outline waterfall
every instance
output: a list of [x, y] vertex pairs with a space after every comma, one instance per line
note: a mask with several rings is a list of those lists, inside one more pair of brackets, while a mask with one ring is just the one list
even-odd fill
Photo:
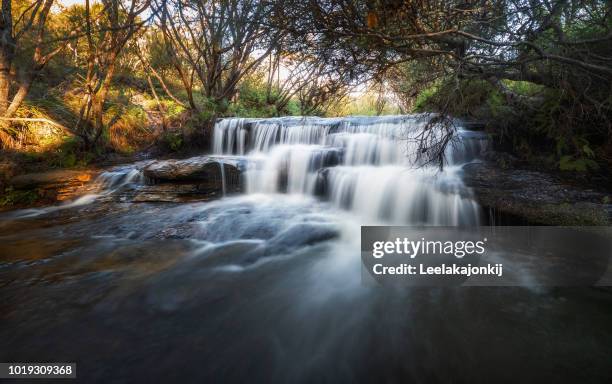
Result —
[[218, 155], [237, 155], [246, 157], [249, 165], [245, 176], [247, 193], [282, 193], [318, 196], [341, 208], [349, 210], [366, 218], [397, 224], [474, 225], [479, 224], [480, 208], [461, 178], [461, 166], [478, 158], [486, 143], [482, 135], [459, 128], [445, 151], [445, 166], [442, 171], [436, 166], [425, 164], [418, 158], [419, 144], [415, 139], [427, 127], [433, 137], [442, 137], [442, 130], [427, 126], [430, 115], [330, 118], [304, 117], [289, 117], [262, 119], [228, 118], [218, 121], [214, 129], [214, 152]]

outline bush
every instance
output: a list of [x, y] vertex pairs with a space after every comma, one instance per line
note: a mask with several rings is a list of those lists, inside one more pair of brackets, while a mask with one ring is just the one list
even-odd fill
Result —
[[503, 85], [522, 98], [509, 99], [497, 88], [484, 80], [458, 82], [447, 80], [424, 90], [419, 96], [415, 105], [417, 111], [440, 111], [459, 117], [478, 120], [485, 123], [486, 129], [493, 137], [498, 149], [506, 150], [513, 153], [520, 159], [540, 165], [547, 165], [562, 171], [581, 172], [594, 172], [609, 168], [610, 154], [609, 136], [601, 129], [606, 123], [595, 118], [596, 114], [574, 110], [575, 99], [570, 99], [565, 93], [523, 81], [504, 81]]
[[170, 151], [177, 152], [183, 147], [184, 142], [182, 134], [175, 132], [166, 132], [161, 135], [159, 142], [160, 146], [165, 149]]
[[34, 190], [16, 190], [11, 187], [6, 187], [0, 197], [0, 207], [8, 207], [16, 205], [31, 205], [41, 198], [38, 193]]
[[121, 153], [131, 153], [142, 147], [146, 143], [150, 141], [151, 135], [151, 130], [148, 125], [149, 124], [147, 114], [141, 106], [130, 104], [125, 105], [127, 106], [117, 105], [110, 106], [105, 115], [107, 122], [112, 124], [105, 133], [105, 137], [106, 141], [112, 150]]

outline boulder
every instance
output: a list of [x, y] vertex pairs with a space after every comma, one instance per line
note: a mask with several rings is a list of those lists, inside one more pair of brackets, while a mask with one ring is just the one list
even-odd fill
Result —
[[225, 183], [225, 192], [238, 192], [241, 188], [241, 174], [238, 162], [235, 161], [205, 156], [199, 156], [181, 160], [163, 160], [155, 161], [147, 165], [143, 170], [145, 177], [154, 184], [163, 183], [190, 184], [196, 186], [198, 190], [207, 192], [216, 191], [222, 192]]

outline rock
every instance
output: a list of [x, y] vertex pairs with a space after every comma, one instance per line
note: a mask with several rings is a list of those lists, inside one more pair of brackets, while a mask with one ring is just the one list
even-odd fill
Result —
[[74, 198], [87, 193], [93, 192], [96, 188], [90, 182], [98, 172], [94, 170], [55, 170], [46, 172], [25, 174], [17, 176], [11, 179], [9, 183], [13, 188], [20, 190], [35, 190], [43, 202], [50, 203], [57, 201], [63, 201]]
[[95, 172], [87, 170], [83, 171], [75, 170], [55, 170], [46, 172], [25, 174], [14, 177], [11, 181], [12, 186], [19, 189], [37, 187], [48, 185], [59, 184], [69, 182], [77, 182], [84, 183], [90, 181], [95, 173]]
[[315, 182], [314, 194], [319, 197], [326, 197], [329, 192], [329, 168], [323, 168], [325, 169], [320, 169], [317, 173], [316, 177]]
[[155, 161], [144, 168], [143, 172], [145, 176], [156, 181], [164, 182], [183, 181], [205, 181], [212, 178], [220, 177], [220, 169], [221, 163], [215, 160], [205, 156], [200, 156], [181, 160], [176, 160], [172, 159]]
[[101, 199], [120, 201], [143, 202], [169, 202], [178, 203], [196, 201], [204, 201], [221, 197], [226, 193], [240, 192], [242, 187], [241, 178], [241, 169], [245, 168], [244, 160], [240, 158], [198, 156], [182, 160], [155, 160], [114, 168], [103, 173], [104, 184], [107, 190], [112, 189], [114, 193], [102, 197]]
[[201, 267], [222, 266], [238, 266], [245, 267], [265, 258], [283, 256], [305, 246], [313, 245], [339, 237], [339, 231], [334, 225], [323, 223], [301, 223], [292, 226], [268, 240], [252, 239], [245, 239], [212, 245], [203, 250], [192, 262], [189, 270], [197, 266]]
[[478, 120], [463, 120], [461, 123], [462, 126], [467, 129], [473, 131], [482, 131], [485, 129], [487, 124], [486, 121]]
[[241, 188], [241, 174], [238, 162], [224, 159], [216, 159], [212, 157], [204, 156], [200, 156], [182, 160], [167, 160], [155, 161], [144, 168], [143, 173], [148, 179], [154, 183], [181, 183], [194, 185], [198, 191], [212, 192], [215, 191], [222, 192], [224, 187], [226, 192], [238, 192]]
[[12, 161], [11, 159], [4, 159], [0, 156], [0, 188], [4, 189], [3, 188], [5, 183], [11, 179], [14, 175], [18, 173], [19, 166], [16, 161]]
[[[543, 172], [512, 168], [503, 168], [491, 162], [483, 162], [464, 165], [465, 183], [472, 188], [479, 203], [486, 209], [491, 209], [494, 214], [501, 217], [501, 224], [515, 224], [573, 225], [608, 225], [612, 216], [612, 206], [606, 193], [594, 191], [567, 184], [559, 180], [552, 175]], [[499, 217], [491, 221], [497, 221]]]
[[266, 253], [270, 254], [286, 252], [293, 249], [329, 240], [339, 236], [338, 228], [331, 224], [323, 223], [300, 223], [292, 226], [281, 232], [268, 241]]

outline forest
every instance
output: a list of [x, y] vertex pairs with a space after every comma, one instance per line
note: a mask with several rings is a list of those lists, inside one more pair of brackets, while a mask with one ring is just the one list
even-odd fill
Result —
[[[213, 123], [221, 117], [332, 116], [438, 112], [440, 117], [459, 117], [475, 122], [491, 135], [498, 148], [535, 167], [591, 177], [607, 183], [612, 162], [612, 28], [611, 5], [608, 1], [498, 0], [439, 1], [435, 0], [302, 1], [244, 0], [3, 0], [0, 24], [0, 130], [2, 184], [25, 170], [79, 167], [134, 157], [137, 153], [186, 153], [210, 149]], [[422, 148], [439, 154], [445, 142], [435, 142], [424, 132]]]

